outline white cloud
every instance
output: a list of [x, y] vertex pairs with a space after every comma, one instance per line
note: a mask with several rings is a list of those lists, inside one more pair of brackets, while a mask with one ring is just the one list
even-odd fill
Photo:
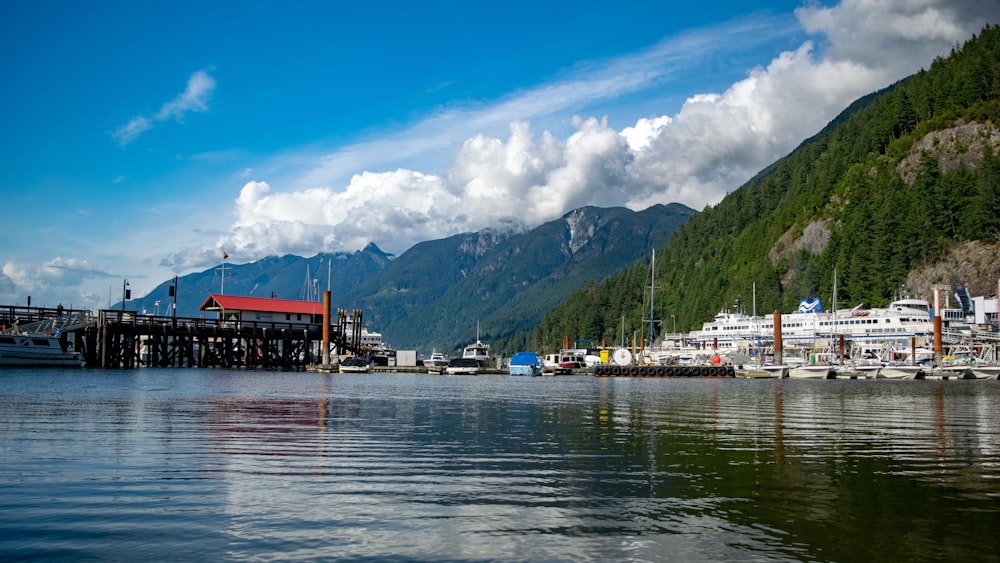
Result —
[[144, 132], [152, 128], [152, 123], [150, 119], [142, 116], [130, 118], [129, 122], [115, 130], [112, 135], [121, 145], [126, 145], [130, 143]]
[[152, 128], [156, 122], [163, 122], [171, 119], [182, 121], [189, 112], [200, 112], [208, 110], [208, 102], [215, 88], [215, 80], [207, 72], [200, 70], [190, 76], [185, 91], [172, 100], [165, 103], [154, 116], [135, 116], [112, 133], [113, 138], [122, 146], [128, 145], [146, 131]]
[[[657, 203], [681, 202], [697, 209], [715, 202], [814, 133], [857, 98], [912, 73], [978, 31], [989, 18], [1000, 19], [997, 3], [943, 0], [845, 0], [831, 9], [814, 4], [795, 11], [802, 26], [814, 39], [782, 53], [723, 91], [692, 94], [675, 115], [644, 116], [619, 132], [609, 127], [606, 119], [575, 117], [574, 130], [563, 140], [547, 130], [535, 133], [530, 124], [568, 113], [584, 114], [588, 106], [656, 86], [698, 61], [719, 41], [720, 29], [675, 38], [636, 55], [581, 67], [565, 80], [520, 93], [491, 107], [453, 109], [436, 115], [398, 135], [313, 158], [300, 155], [294, 159], [299, 174], [273, 186], [259, 181], [246, 183], [235, 203], [237, 221], [217, 242], [247, 260], [288, 252], [308, 255], [320, 251], [357, 249], [372, 241], [395, 253], [419, 241], [486, 227], [514, 216], [531, 227], [582, 205], [645, 207]], [[392, 163], [420, 161], [453, 145], [455, 138], [462, 140], [444, 174], [402, 169]], [[761, 32], [760, 26], [726, 27], [726, 43], [735, 46]], [[217, 261], [217, 252], [192, 248], [177, 257], [176, 264], [198, 264], [198, 255]], [[362, 168], [396, 171], [355, 173], [345, 185], [338, 178]], [[510, 130], [505, 139], [498, 138], [500, 123]]]
[[156, 117], [160, 121], [171, 119], [182, 120], [187, 113], [192, 111], [199, 112], [208, 110], [207, 104], [215, 87], [215, 80], [204, 71], [197, 71], [189, 77], [186, 90], [171, 101], [162, 106]]
[[68, 306], [72, 303], [81, 307], [88, 307], [99, 301], [98, 297], [80, 288], [82, 283], [88, 280], [112, 278], [103, 266], [95, 266], [84, 260], [58, 257], [39, 265], [15, 261], [6, 261], [0, 269], [0, 302], [25, 304], [28, 296], [32, 296], [32, 305], [54, 307], [62, 301]]
[[996, 23], [1000, 7], [995, 0], [844, 0], [832, 7], [809, 5], [795, 10], [806, 32], [825, 35], [830, 46], [825, 56], [832, 61], [851, 61], [869, 68], [890, 68], [900, 70], [907, 74], [927, 65], [936, 56], [945, 54], [949, 48], [963, 42], [990, 22]]

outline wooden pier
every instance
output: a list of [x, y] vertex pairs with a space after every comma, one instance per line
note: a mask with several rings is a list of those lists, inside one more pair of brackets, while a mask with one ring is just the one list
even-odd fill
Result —
[[[80, 353], [87, 368], [128, 369], [140, 367], [185, 367], [262, 369], [299, 371], [322, 360], [323, 323], [312, 324], [272, 322], [225, 321], [217, 319], [187, 318], [139, 314], [129, 311], [100, 310], [95, 316], [91, 312], [47, 308], [0, 306], [0, 322], [5, 328], [67, 314], [85, 314], [89, 321], [59, 334], [64, 342]], [[338, 323], [329, 327], [329, 341], [336, 354], [363, 353], [350, 344], [347, 328]]]

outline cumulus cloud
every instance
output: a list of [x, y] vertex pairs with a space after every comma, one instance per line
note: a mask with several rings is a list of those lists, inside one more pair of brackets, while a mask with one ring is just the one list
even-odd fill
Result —
[[97, 296], [80, 289], [81, 282], [92, 279], [117, 278], [108, 274], [105, 267], [95, 266], [84, 260], [57, 257], [40, 265], [15, 261], [6, 261], [0, 269], [0, 303], [26, 303], [27, 297], [31, 296], [33, 305], [54, 307], [58, 303], [68, 298], [79, 304], [90, 304], [98, 301]]
[[947, 49], [964, 41], [990, 22], [996, 23], [1000, 8], [994, 0], [844, 0], [832, 7], [811, 5], [797, 9], [796, 13], [806, 32], [825, 35], [829, 44], [826, 56], [833, 61], [849, 61], [870, 68], [878, 68], [899, 66], [912, 68], [914, 63], [924, 65]]
[[191, 75], [188, 80], [185, 90], [175, 98], [163, 104], [157, 112], [150, 116], [140, 115], [132, 118], [113, 132], [112, 137], [122, 146], [128, 145], [146, 131], [154, 127], [155, 123], [171, 120], [182, 121], [189, 112], [202, 112], [208, 110], [208, 102], [215, 88], [215, 80], [207, 72], [200, 70]]
[[[811, 4], [795, 11], [803, 30], [813, 36], [796, 48], [778, 54], [767, 64], [747, 71], [746, 77], [720, 92], [693, 93], [675, 114], [646, 116], [619, 131], [609, 127], [607, 118], [591, 117], [575, 109], [657, 85], [685, 65], [677, 60], [683, 54], [708, 49], [719, 33], [692, 34], [633, 56], [583, 68], [563, 81], [518, 94], [491, 107], [461, 109], [438, 114], [398, 136], [323, 155], [302, 169], [305, 187], [246, 182], [234, 203], [237, 220], [216, 242], [249, 260], [272, 254], [358, 249], [373, 241], [392, 252], [401, 252], [416, 242], [487, 227], [514, 218], [531, 227], [584, 205], [624, 205], [637, 210], [659, 203], [681, 202], [697, 209], [716, 202], [818, 130], [855, 99], [918, 70], [977, 32], [988, 21], [1000, 21], [1000, 5], [969, 0], [845, 0], [833, 7]], [[367, 171], [354, 174], [345, 186], [330, 182], [348, 168], [388, 164], [392, 157], [420, 155], [426, 147], [440, 148], [458, 133], [466, 133], [450, 164], [437, 174], [396, 167], [394, 171]], [[546, 129], [536, 133], [531, 122], [574, 108], [573, 129], [563, 140]], [[208, 249], [190, 249], [175, 256], [175, 264], [196, 264], [200, 256], [218, 257]], [[509, 129], [505, 137], [469, 129], [492, 129], [501, 118]]]

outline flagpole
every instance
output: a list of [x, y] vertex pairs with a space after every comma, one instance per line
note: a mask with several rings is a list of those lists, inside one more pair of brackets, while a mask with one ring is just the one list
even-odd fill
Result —
[[225, 261], [228, 259], [228, 253], [223, 250], [223, 260], [222, 264], [220, 268], [221, 275], [220, 292], [221, 295], [224, 295], [224, 285], [226, 270], [227, 270]]

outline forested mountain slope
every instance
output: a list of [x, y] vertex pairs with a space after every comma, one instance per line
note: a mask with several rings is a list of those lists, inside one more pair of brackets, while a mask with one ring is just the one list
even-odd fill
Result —
[[492, 344], [496, 351], [509, 354], [530, 346], [530, 335], [543, 315], [562, 302], [576, 290], [634, 264], [664, 242], [697, 212], [681, 204], [657, 205], [636, 213], [626, 208], [587, 207], [571, 211], [561, 218], [524, 232], [487, 230], [421, 243], [402, 254], [378, 274], [334, 301], [338, 307], [363, 309], [367, 325], [383, 333], [391, 345], [397, 348], [456, 353], [476, 339], [477, 323], [483, 340]]
[[[679, 331], [695, 328], [740, 298], [748, 309], [755, 282], [758, 312], [793, 311], [800, 298], [820, 296], [829, 303], [837, 271], [839, 304], [883, 306], [901, 293], [930, 299], [930, 284], [964, 282], [973, 293], [993, 294], [1000, 267], [1000, 149], [1000, 30], [989, 26], [947, 57], [934, 60], [930, 68], [854, 104], [821, 132], [737, 190], [686, 223], [656, 255], [656, 317], [670, 330], [674, 321]], [[629, 336], [648, 317], [649, 265], [638, 265], [598, 284], [592, 284], [542, 319], [533, 342], [540, 349], [567, 336], [616, 341], [624, 315]]]

